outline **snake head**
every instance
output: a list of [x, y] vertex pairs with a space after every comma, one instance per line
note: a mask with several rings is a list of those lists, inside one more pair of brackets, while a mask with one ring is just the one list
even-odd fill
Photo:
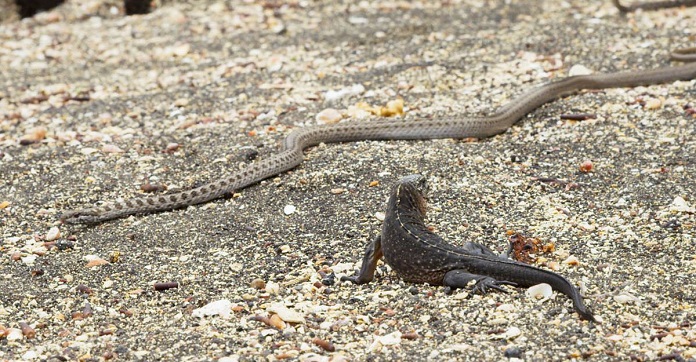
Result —
[[92, 223], [96, 221], [98, 214], [95, 209], [82, 209], [78, 210], [67, 211], [60, 216], [61, 221], [66, 224], [79, 224]]

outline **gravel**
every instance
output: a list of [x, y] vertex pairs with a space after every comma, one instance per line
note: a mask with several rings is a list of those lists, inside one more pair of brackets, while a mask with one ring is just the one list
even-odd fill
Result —
[[[305, 162], [295, 169], [240, 191], [228, 198], [185, 209], [112, 221], [93, 226], [63, 226], [56, 218], [66, 210], [143, 193], [146, 185], [156, 185], [154, 192], [173, 191], [211, 181], [244, 164], [276, 152], [291, 129], [323, 122], [367, 122], [381, 116], [411, 119], [488, 113], [531, 87], [567, 75], [570, 68], [599, 72], [667, 66], [669, 49], [693, 45], [696, 34], [696, 7], [621, 14], [607, 1], [360, 1], [247, 1], [163, 3], [148, 15], [125, 16], [117, 1], [74, 1], [24, 20], [6, 16], [0, 28], [0, 312], [0, 360], [260, 360], [297, 359], [307, 361], [382, 360], [561, 360], [574, 359], [617, 360], [696, 359], [696, 208], [696, 81], [574, 94], [541, 107], [505, 133], [485, 140], [379, 141], [319, 145], [306, 151]], [[379, 230], [390, 184], [411, 172], [427, 175], [431, 185], [429, 224], [451, 243], [478, 242], [503, 252], [509, 234], [518, 232], [554, 245], [555, 250], [537, 259], [584, 288], [585, 300], [603, 323], [594, 326], [578, 319], [569, 300], [558, 293], [543, 299], [529, 298], [522, 288], [481, 296], [458, 290], [448, 296], [441, 287], [405, 283], [382, 264], [375, 281], [360, 287], [338, 280], [357, 271], [364, 247]], [[579, 121], [560, 118], [570, 114], [591, 114]]]

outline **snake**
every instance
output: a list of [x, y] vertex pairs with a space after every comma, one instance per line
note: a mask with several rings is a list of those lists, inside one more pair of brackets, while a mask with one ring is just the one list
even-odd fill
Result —
[[696, 6], [696, 0], [668, 0], [649, 2], [637, 2], [627, 5], [623, 5], [620, 0], [612, 0], [612, 2], [618, 10], [622, 13], [626, 13], [635, 11], [639, 10], [655, 10], [676, 7], [685, 7]]
[[304, 149], [322, 143], [352, 142], [367, 140], [418, 140], [451, 138], [455, 139], [470, 138], [486, 138], [504, 132], [520, 119], [542, 105], [563, 96], [583, 90], [595, 90], [657, 84], [696, 78], [696, 47], [675, 50], [671, 55], [672, 59], [688, 62], [682, 65], [660, 67], [655, 69], [571, 76], [542, 85], [527, 91], [487, 116], [474, 116], [405, 120], [389, 118], [372, 121], [345, 122], [312, 126], [295, 129], [284, 139], [281, 151], [266, 158], [252, 163], [228, 175], [201, 186], [176, 192], [118, 200], [91, 207], [67, 211], [59, 217], [64, 224], [92, 224], [136, 214], [144, 214], [177, 209], [207, 202], [223, 197], [248, 186], [296, 167], [304, 160]]

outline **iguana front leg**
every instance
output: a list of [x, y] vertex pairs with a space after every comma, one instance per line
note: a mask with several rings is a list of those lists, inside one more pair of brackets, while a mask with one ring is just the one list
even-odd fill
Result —
[[361, 268], [358, 274], [350, 277], [345, 276], [341, 277], [341, 281], [350, 281], [356, 284], [363, 284], [368, 283], [373, 280], [378, 260], [383, 257], [383, 252], [381, 242], [381, 235], [377, 235], [369, 245], [366, 248]]

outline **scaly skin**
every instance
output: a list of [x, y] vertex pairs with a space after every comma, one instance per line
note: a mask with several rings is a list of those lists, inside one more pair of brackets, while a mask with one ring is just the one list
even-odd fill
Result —
[[[656, 84], [696, 78], [696, 62], [684, 65], [647, 70], [575, 76], [552, 82], [529, 91], [507, 104], [499, 108], [497, 112], [487, 117], [460, 117], [448, 119], [420, 120], [383, 120], [371, 122], [349, 122], [298, 129], [289, 134], [285, 140], [283, 150], [267, 159], [256, 162], [243, 169], [223, 178], [193, 189], [167, 194], [116, 201], [97, 206], [65, 212], [60, 219], [66, 223], [95, 223], [135, 214], [141, 214], [176, 209], [217, 199], [262, 180], [293, 168], [303, 162], [303, 149], [319, 143], [346, 142], [365, 140], [463, 138], [475, 137], [484, 138], [503, 132], [524, 116], [540, 106], [564, 95], [584, 89], [599, 89]], [[693, 48], [672, 55], [683, 61], [696, 61]]]
[[582, 319], [595, 322], [594, 316], [583, 303], [579, 291], [565, 278], [553, 272], [515, 261], [495, 254], [483, 245], [471, 241], [460, 247], [450, 244], [428, 229], [424, 222], [425, 218], [426, 204], [423, 193], [426, 188], [425, 177], [418, 175], [411, 175], [401, 179], [395, 186], [388, 203], [381, 234], [367, 247], [360, 272], [355, 276], [341, 278], [359, 284], [369, 283], [373, 278], [378, 260], [383, 256], [386, 261], [400, 277], [409, 282], [442, 285], [453, 288], [464, 288], [472, 281], [477, 281], [473, 289], [484, 293], [489, 289], [504, 290], [499, 286], [506, 284], [527, 287], [546, 282], [554, 289], [568, 296], [573, 302], [574, 308]]

